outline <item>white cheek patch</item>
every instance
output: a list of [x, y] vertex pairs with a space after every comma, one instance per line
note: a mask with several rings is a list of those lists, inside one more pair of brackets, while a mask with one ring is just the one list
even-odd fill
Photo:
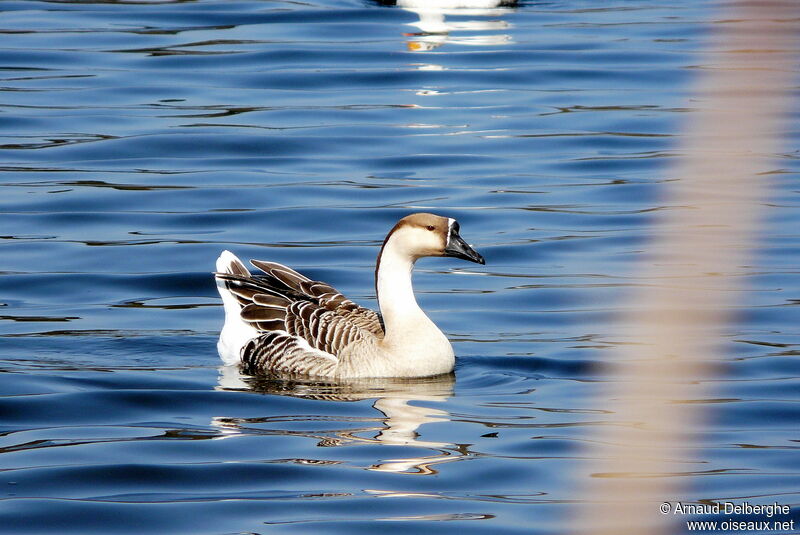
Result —
[[448, 218], [448, 230], [446, 240], [445, 248], [449, 247], [450, 243], [450, 239], [452, 234], [452, 230], [453, 226], [456, 221], [452, 218]]

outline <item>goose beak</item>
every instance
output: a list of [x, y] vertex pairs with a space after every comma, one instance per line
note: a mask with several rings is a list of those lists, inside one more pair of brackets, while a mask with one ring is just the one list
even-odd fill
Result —
[[458, 225], [454, 224], [451, 229], [448, 238], [447, 245], [444, 251], [444, 256], [458, 258], [485, 265], [485, 261], [483, 257], [465, 242], [458, 233]]

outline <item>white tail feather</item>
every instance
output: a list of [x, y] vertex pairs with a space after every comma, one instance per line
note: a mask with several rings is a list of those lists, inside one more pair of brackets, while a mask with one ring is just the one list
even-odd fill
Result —
[[[225, 313], [225, 322], [221, 332], [217, 347], [221, 358], [226, 365], [232, 365], [241, 363], [241, 349], [248, 341], [258, 335], [256, 329], [241, 319], [240, 315], [241, 307], [236, 299], [226, 287], [224, 281], [216, 279], [217, 288], [223, 301]], [[243, 263], [230, 251], [224, 250], [216, 261], [216, 271], [222, 273], [235, 273], [239, 268], [247, 270]]]

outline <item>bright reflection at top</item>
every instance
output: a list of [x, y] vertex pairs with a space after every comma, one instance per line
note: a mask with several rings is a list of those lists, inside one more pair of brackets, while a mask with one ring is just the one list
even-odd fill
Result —
[[[468, 46], [487, 46], [504, 45], [511, 42], [511, 36], [504, 33], [485, 33], [489, 32], [501, 32], [511, 27], [507, 21], [496, 19], [510, 12], [516, 4], [516, 0], [397, 0], [396, 5], [419, 16], [419, 22], [408, 23], [419, 31], [403, 34], [408, 38], [407, 47], [410, 51], [421, 52], [432, 50], [446, 43]], [[495, 17], [489, 20], [466, 20], [452, 21], [447, 17]], [[459, 32], [482, 32], [474, 35], [453, 35]]]

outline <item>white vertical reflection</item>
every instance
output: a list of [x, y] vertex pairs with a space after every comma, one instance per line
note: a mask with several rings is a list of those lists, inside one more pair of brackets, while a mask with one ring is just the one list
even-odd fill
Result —
[[[246, 390], [277, 395], [342, 402], [375, 399], [372, 406], [384, 416], [376, 419], [382, 425], [298, 433], [313, 438], [326, 447], [360, 444], [375, 444], [410, 447], [416, 450], [428, 450], [428, 455], [391, 458], [379, 461], [363, 468], [373, 471], [426, 475], [437, 473], [436, 465], [463, 459], [465, 455], [452, 443], [420, 439], [420, 429], [424, 424], [448, 421], [452, 418], [446, 410], [424, 406], [426, 402], [443, 403], [452, 396], [455, 378], [453, 374], [411, 379], [397, 379], [385, 378], [344, 380], [333, 382], [291, 381], [243, 376], [236, 366], [222, 366], [220, 370], [218, 390]], [[215, 417], [210, 423], [219, 430], [220, 438], [232, 438], [256, 431], [280, 434], [298, 434], [280, 430], [280, 422], [293, 418], [290, 414], [255, 418]]]

